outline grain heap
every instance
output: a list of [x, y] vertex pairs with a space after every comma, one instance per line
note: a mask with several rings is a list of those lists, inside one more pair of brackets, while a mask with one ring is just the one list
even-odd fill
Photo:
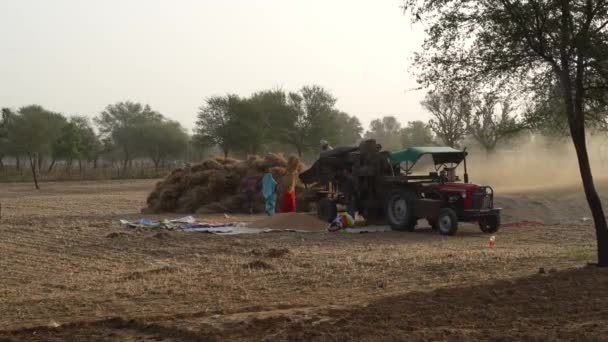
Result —
[[[259, 182], [266, 170], [270, 170], [276, 180], [280, 182], [290, 173], [301, 173], [305, 167], [296, 156], [286, 159], [280, 154], [269, 154], [264, 157], [250, 156], [245, 160], [217, 157], [206, 160], [201, 163], [190, 167], [173, 170], [165, 179], [157, 183], [155, 189], [147, 198], [147, 207], [142, 210], [147, 213], [173, 212], [206, 214], [211, 213], [232, 213], [247, 212], [246, 178], [253, 175]], [[296, 189], [298, 211], [308, 211], [308, 204], [305, 199], [307, 194], [302, 184], [297, 184]], [[263, 212], [264, 200], [258, 188], [254, 196], [254, 212]]]
[[263, 229], [272, 229], [277, 230], [286, 229], [290, 229], [302, 231], [309, 231], [313, 232], [318, 231], [326, 231], [327, 229], [328, 223], [318, 219], [316, 216], [309, 213], [280, 213], [270, 217], [266, 217], [248, 224], [248, 227]]

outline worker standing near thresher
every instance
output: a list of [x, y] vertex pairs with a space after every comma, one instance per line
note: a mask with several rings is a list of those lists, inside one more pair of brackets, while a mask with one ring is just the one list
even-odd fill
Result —
[[[333, 149], [329, 144], [330, 143], [326, 140], [321, 140], [320, 143], [320, 147], [321, 151], [320, 154], [329, 151]], [[331, 183], [331, 182], [327, 184], [326, 189], [329, 193], [333, 192], [333, 187]]]
[[265, 201], [265, 211], [267, 215], [271, 216], [275, 214], [275, 210], [277, 197], [277, 183], [273, 177], [272, 173], [268, 169], [262, 179], [262, 193], [264, 197]]
[[290, 156], [287, 163], [286, 170], [286, 175], [280, 179], [280, 188], [279, 193], [281, 197], [281, 212], [296, 212], [296, 188], [300, 167], [300, 163], [299, 158], [294, 156]]
[[245, 184], [245, 191], [247, 203], [247, 207], [250, 214], [253, 214], [254, 197], [258, 187], [258, 179], [256, 176], [249, 174], [245, 179], [244, 186]]
[[285, 187], [283, 191], [281, 202], [281, 213], [290, 212], [296, 212], [296, 196], [295, 192], [297, 172], [290, 172], [285, 177]]
[[329, 144], [329, 142], [325, 140], [322, 140], [320, 141], [321, 153], [332, 150], [333, 149]]

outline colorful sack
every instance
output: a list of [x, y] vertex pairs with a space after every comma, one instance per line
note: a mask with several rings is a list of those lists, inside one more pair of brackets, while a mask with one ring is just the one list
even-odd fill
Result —
[[343, 229], [349, 228], [354, 226], [355, 221], [351, 215], [345, 212], [341, 213], [339, 213], [335, 219], [331, 222], [328, 228], [329, 231], [334, 232]]

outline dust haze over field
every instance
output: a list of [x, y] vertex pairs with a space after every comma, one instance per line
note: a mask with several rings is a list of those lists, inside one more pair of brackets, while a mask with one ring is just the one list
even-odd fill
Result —
[[[476, 148], [471, 149], [468, 159], [468, 168], [470, 177], [472, 182], [489, 184], [502, 193], [536, 190], [545, 190], [565, 188], [582, 188], [577, 158], [571, 141], [568, 137], [558, 141], [545, 138], [541, 136], [535, 136], [534, 139], [526, 138], [520, 138], [510, 142], [508, 147], [500, 147], [488, 157], [483, 150]], [[596, 135], [588, 138], [588, 152], [596, 185], [602, 185], [607, 177], [605, 175], [608, 170], [608, 138]]]
[[[470, 180], [475, 183], [493, 186], [496, 194], [495, 204], [503, 209], [503, 222], [511, 222], [523, 220], [538, 220], [548, 223], [571, 223], [586, 222], [590, 220], [591, 214], [583, 191], [577, 158], [571, 142], [568, 138], [557, 141], [538, 136], [533, 139], [520, 139], [510, 142], [509, 147], [501, 147], [489, 156], [479, 149], [474, 148], [470, 150], [468, 161]], [[608, 179], [605, 175], [608, 170], [608, 139], [599, 135], [588, 138], [588, 151], [596, 188], [605, 207], [608, 203], [608, 197], [604, 190], [608, 189]], [[464, 172], [460, 166], [459, 173]]]

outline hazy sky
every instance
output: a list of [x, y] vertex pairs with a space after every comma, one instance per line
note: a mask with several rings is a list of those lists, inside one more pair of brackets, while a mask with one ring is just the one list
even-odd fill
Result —
[[408, 72], [410, 54], [419, 48], [423, 37], [421, 27], [412, 26], [400, 8], [401, 0], [102, 0], [0, 0], [0, 106], [16, 108], [33, 103], [67, 114], [97, 115], [108, 104], [126, 100], [148, 103], [155, 109], [189, 128], [193, 127], [197, 110], [207, 96], [234, 93], [246, 96], [257, 90], [280, 87], [286, 90], [295, 90], [304, 85], [316, 83], [327, 88], [338, 98], [337, 108], [359, 117], [366, 127], [371, 119], [384, 115], [396, 115], [400, 121], [428, 118], [418, 103], [423, 93], [407, 91], [417, 85]]

